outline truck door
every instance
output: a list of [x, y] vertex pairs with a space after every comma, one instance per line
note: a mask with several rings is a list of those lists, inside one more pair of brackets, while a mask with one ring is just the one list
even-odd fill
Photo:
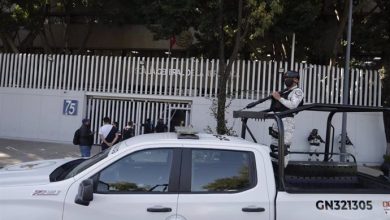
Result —
[[[90, 177], [83, 178], [71, 186], [66, 198], [63, 220], [88, 219], [100, 220], [159, 219], [164, 219], [168, 220], [176, 218], [177, 204], [178, 195], [177, 191], [178, 185], [174, 179], [175, 167], [180, 167], [176, 162], [180, 156], [180, 150], [169, 148], [150, 148], [137, 151], [129, 154], [113, 162]], [[88, 178], [94, 179], [94, 187], [93, 200], [86, 206], [75, 203], [75, 198], [78, 193], [80, 182]]]
[[[270, 220], [270, 205], [265, 174], [258, 169], [264, 169], [262, 158], [255, 158], [254, 152], [246, 151], [232, 150], [191, 148], [183, 151], [180, 187], [180, 192], [178, 202], [178, 219], [195, 220], [214, 220], [218, 219], [229, 220], [238, 220], [242, 219], [249, 220]], [[258, 176], [261, 172], [264, 176]]]

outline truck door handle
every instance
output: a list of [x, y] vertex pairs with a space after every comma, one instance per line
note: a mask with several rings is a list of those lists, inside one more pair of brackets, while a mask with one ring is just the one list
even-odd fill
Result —
[[147, 211], [150, 212], [171, 212], [172, 210], [171, 208], [165, 207], [150, 207], [152, 208], [147, 208]]
[[259, 207], [246, 207], [241, 209], [243, 210], [241, 211], [246, 212], [264, 212], [265, 210], [265, 208]]

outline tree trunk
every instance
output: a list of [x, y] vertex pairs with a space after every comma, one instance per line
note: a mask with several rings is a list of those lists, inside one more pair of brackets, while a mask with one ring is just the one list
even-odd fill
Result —
[[340, 47], [340, 41], [344, 32], [346, 24], [347, 24], [349, 11], [349, 1], [352, 1], [350, 0], [346, 0], [344, 6], [343, 14], [339, 25], [338, 28], [337, 34], [336, 34], [333, 46], [332, 55], [331, 59], [330, 60], [330, 64], [331, 66], [335, 64]]
[[223, 1], [225, 0], [219, 0], [218, 20], [219, 44], [219, 73], [218, 71], [220, 81], [218, 84], [218, 97], [217, 116], [216, 114], [217, 120], [217, 133], [220, 134], [225, 134], [227, 130], [225, 119], [226, 92], [226, 85], [227, 81], [226, 72], [225, 45], [225, 40], [223, 26]]
[[227, 129], [225, 117], [226, 105], [226, 100], [227, 96], [226, 91], [226, 86], [229, 79], [230, 73], [232, 68], [232, 64], [237, 60], [238, 55], [241, 45], [241, 43], [248, 32], [249, 28], [249, 24], [248, 22], [243, 26], [245, 26], [243, 35], [241, 30], [242, 22], [243, 0], [239, 0], [238, 3], [237, 31], [235, 39], [234, 48], [226, 66], [224, 51], [224, 49], [223, 20], [223, 0], [220, 0], [219, 16], [218, 20], [219, 24], [220, 39], [219, 50], [220, 61], [219, 72], [220, 80], [218, 85], [219, 87], [218, 98], [217, 121], [217, 134], [226, 134], [228, 129]]
[[11, 38], [8, 33], [4, 32], [0, 32], [0, 36], [3, 42], [3, 44], [8, 51], [15, 53], [19, 53], [19, 51], [15, 44]]

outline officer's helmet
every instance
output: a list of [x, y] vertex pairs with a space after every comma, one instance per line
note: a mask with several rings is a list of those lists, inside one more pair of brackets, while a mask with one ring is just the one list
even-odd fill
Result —
[[287, 71], [283, 76], [283, 78], [295, 78], [299, 79], [300, 77], [299, 72], [293, 71]]

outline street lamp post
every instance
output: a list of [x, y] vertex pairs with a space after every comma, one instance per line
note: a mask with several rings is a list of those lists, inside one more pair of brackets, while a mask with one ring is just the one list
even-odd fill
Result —
[[[347, 40], [346, 57], [344, 73], [343, 96], [343, 104], [346, 105], [348, 104], [349, 96], [349, 86], [350, 58], [351, 42], [352, 20], [352, 10], [353, 0], [348, 0], [349, 2], [349, 12], [348, 19]], [[347, 118], [347, 113], [344, 112], [342, 116], [342, 130], [341, 143], [341, 147], [340, 152], [345, 154], [346, 150], [346, 140], [347, 132], [346, 134]], [[343, 163], [345, 160], [345, 156], [342, 155], [340, 159]]]

